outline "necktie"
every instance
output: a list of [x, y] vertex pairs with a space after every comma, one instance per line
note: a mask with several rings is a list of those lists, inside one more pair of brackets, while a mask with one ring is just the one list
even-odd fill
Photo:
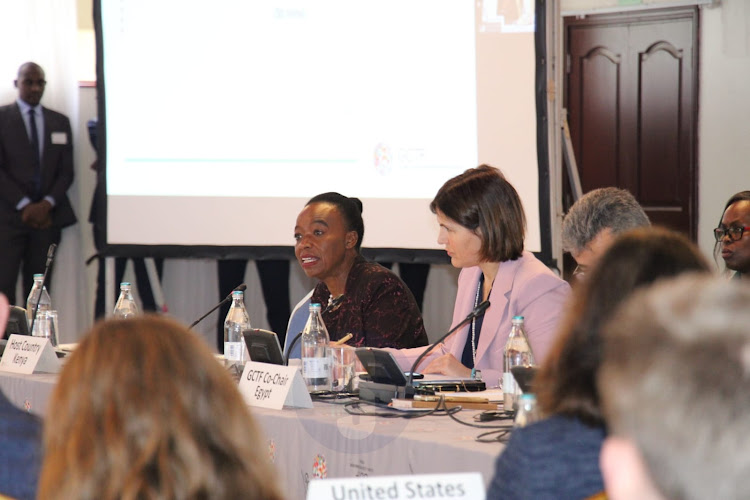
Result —
[[41, 167], [39, 141], [39, 137], [35, 117], [34, 107], [29, 110], [29, 118], [31, 137], [31, 145], [34, 152], [35, 165], [34, 166], [35, 169], [33, 178], [34, 190], [34, 200], [38, 199], [41, 191]]

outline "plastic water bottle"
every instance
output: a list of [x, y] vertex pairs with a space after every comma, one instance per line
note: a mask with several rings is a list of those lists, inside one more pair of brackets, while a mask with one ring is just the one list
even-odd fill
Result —
[[520, 396], [518, 404], [518, 409], [515, 416], [514, 427], [518, 428], [527, 426], [541, 419], [535, 395], [531, 393], [525, 393]]
[[247, 359], [245, 344], [243, 333], [244, 330], [251, 328], [250, 320], [244, 304], [244, 295], [243, 291], [232, 291], [232, 303], [224, 323], [224, 357], [229, 362], [244, 364]]
[[512, 367], [522, 367], [529, 368], [536, 365], [531, 347], [524, 329], [524, 316], [514, 316], [512, 319], [512, 327], [504, 349], [504, 368], [503, 377], [504, 409], [508, 411], [516, 409], [521, 391], [511, 371]]
[[27, 299], [26, 306], [26, 311], [27, 323], [31, 328], [34, 310], [38, 299], [37, 320], [34, 324], [34, 332], [31, 334], [36, 336], [40, 335], [39, 324], [40, 319], [46, 317], [46, 312], [52, 309], [50, 296], [46, 288], [43, 284], [44, 274], [33, 274], [34, 283]]
[[132, 295], [131, 288], [131, 284], [128, 282], [123, 282], [119, 285], [121, 291], [113, 312], [115, 318], [124, 319], [135, 317], [138, 313], [138, 308]]
[[321, 304], [314, 303], [309, 306], [310, 315], [302, 333], [301, 342], [302, 374], [309, 392], [323, 392], [332, 390], [331, 355], [329, 345], [330, 337], [321, 316]]

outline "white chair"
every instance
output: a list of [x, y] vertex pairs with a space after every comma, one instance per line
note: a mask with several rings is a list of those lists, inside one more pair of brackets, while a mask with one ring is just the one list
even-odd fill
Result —
[[290, 316], [287, 329], [284, 350], [285, 359], [297, 358], [301, 358], [301, 349], [299, 340], [290, 348], [291, 344], [297, 335], [301, 333], [305, 326], [309, 315], [309, 308], [313, 291], [312, 289], [294, 308]]

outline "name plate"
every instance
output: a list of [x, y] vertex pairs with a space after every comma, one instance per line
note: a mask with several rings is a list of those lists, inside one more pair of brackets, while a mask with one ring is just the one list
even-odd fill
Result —
[[239, 385], [239, 389], [247, 404], [252, 406], [275, 409], [281, 409], [285, 406], [301, 408], [312, 408], [312, 402], [299, 370], [295, 367], [284, 366], [251, 361], [246, 363]]
[[60, 371], [61, 364], [48, 338], [12, 334], [8, 340], [0, 364], [0, 371], [23, 374], [30, 374], [39, 372], [56, 373]]
[[341, 479], [315, 479], [310, 482], [307, 494], [307, 500], [348, 500], [371, 499], [385, 500], [398, 499], [426, 499], [431, 498], [448, 499], [485, 500], [486, 494], [480, 472], [473, 473], [431, 474], [394, 476], [345, 478]]

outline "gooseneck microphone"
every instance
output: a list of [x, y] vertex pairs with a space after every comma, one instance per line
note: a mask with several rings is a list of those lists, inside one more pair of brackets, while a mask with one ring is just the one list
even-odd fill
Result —
[[37, 314], [39, 305], [42, 295], [42, 291], [45, 285], [49, 270], [54, 260], [57, 244], [52, 243], [48, 249], [42, 283], [39, 293], [36, 298], [36, 301], [34, 305], [31, 325], [30, 326], [30, 332], [33, 336], [33, 330], [36, 319]]
[[[284, 362], [284, 366], [288, 366], [289, 357], [295, 345], [300, 339], [304, 331], [300, 331], [294, 338], [289, 345], [288, 349], [287, 349], [283, 360]], [[342, 294], [337, 297], [331, 300], [329, 304], [322, 310], [321, 314], [337, 308], [345, 298], [344, 294]]]
[[483, 315], [490, 305], [490, 301], [486, 300], [479, 304], [461, 321], [435, 342], [428, 347], [416, 360], [412, 366], [407, 381], [406, 390], [408, 391], [412, 388], [413, 374], [419, 364], [434, 348], [445, 340], [449, 336], [457, 330], [474, 319]]
[[235, 291], [245, 291], [247, 287], [246, 283], [242, 283], [235, 288], [221, 301], [217, 304], [211, 309], [202, 316], [192, 323], [188, 328], [191, 329], [200, 322], [217, 309], [232, 299], [232, 296]]

